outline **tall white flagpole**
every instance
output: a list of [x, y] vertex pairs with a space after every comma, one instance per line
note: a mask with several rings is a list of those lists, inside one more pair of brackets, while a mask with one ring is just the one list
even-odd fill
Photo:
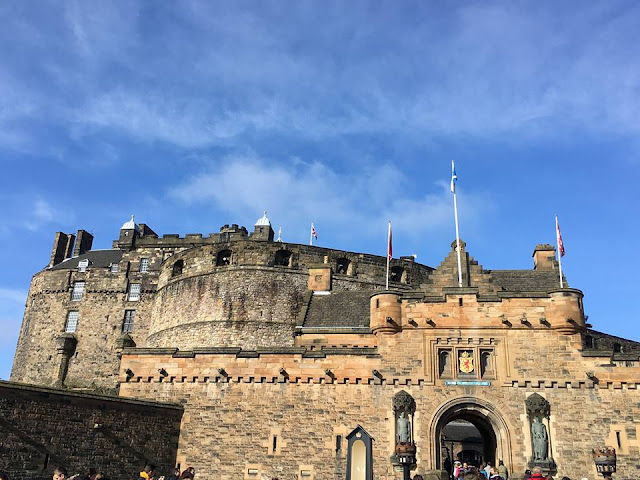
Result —
[[452, 168], [451, 191], [453, 193], [454, 205], [454, 212], [455, 220], [456, 238], [457, 256], [458, 272], [458, 279], [459, 287], [462, 287], [461, 257], [460, 245], [459, 236], [458, 215], [457, 208], [457, 201], [455, 184], [457, 181], [457, 176], [455, 170], [454, 162], [452, 159]]
[[556, 234], [557, 248], [559, 267], [559, 274], [560, 288], [564, 288], [563, 285], [562, 266], [561, 259], [562, 255], [561, 242], [561, 236], [559, 228], [558, 217], [556, 213], [555, 217], [556, 225]]
[[314, 227], [313, 222], [311, 222], [310, 235], [310, 241], [309, 245], [311, 246], [313, 245], [312, 240], [313, 242], [313, 231]]
[[388, 224], [388, 233], [387, 252], [386, 273], [386, 288], [384, 289], [388, 290], [389, 288], [389, 271], [391, 252], [391, 222], [389, 219]]

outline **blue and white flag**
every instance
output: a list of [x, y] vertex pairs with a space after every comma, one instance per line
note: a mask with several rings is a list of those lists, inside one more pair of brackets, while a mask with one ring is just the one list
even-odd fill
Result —
[[457, 180], [457, 176], [455, 168], [454, 162], [452, 159], [452, 172], [451, 183], [450, 188], [452, 193], [455, 193], [455, 187]]

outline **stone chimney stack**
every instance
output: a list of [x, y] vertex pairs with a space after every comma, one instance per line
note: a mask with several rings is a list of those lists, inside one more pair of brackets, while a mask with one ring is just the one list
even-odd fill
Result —
[[48, 267], [52, 267], [60, 263], [64, 260], [71, 257], [75, 240], [75, 236], [72, 234], [66, 234], [62, 232], [56, 232], [50, 260]]
[[556, 270], [556, 263], [555, 254], [556, 250], [555, 247], [549, 244], [538, 244], [535, 248], [533, 253], [534, 263], [534, 270]]
[[92, 244], [94, 238], [91, 234], [86, 231], [81, 229], [77, 231], [77, 234], [75, 246], [73, 253], [73, 257], [78, 256], [83, 254], [90, 250], [91, 250]]

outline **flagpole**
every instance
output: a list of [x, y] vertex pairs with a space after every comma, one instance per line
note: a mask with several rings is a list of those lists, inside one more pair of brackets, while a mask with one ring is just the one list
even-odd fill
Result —
[[457, 182], [457, 176], [455, 171], [454, 163], [452, 159], [452, 173], [451, 190], [453, 194], [454, 204], [454, 214], [455, 220], [456, 238], [458, 273], [458, 279], [459, 287], [462, 288], [461, 256], [460, 250], [459, 231], [458, 221], [457, 202], [457, 198], [456, 193], [455, 182]]
[[312, 246], [313, 244], [312, 245], [313, 235], [313, 222], [311, 222], [310, 235], [310, 241], [309, 245]]
[[391, 238], [391, 222], [389, 219], [388, 224], [388, 233], [387, 252], [386, 273], [386, 288], [384, 289], [388, 290], [389, 288], [389, 276], [390, 256], [389, 252], [390, 253], [389, 249]]
[[555, 215], [556, 227], [556, 238], [558, 255], [559, 269], [559, 274], [560, 288], [564, 288], [563, 285], [562, 270], [562, 266], [561, 259], [562, 255], [560, 249], [559, 229], [558, 218], [557, 214]]

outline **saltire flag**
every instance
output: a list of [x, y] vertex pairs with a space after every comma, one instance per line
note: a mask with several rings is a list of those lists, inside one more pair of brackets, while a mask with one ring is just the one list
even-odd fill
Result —
[[451, 182], [450, 187], [451, 193], [455, 193], [455, 187], [457, 180], [457, 176], [455, 168], [454, 162], [452, 159], [452, 171]]
[[556, 216], [556, 232], [557, 238], [558, 252], [561, 258], [565, 255], [565, 250], [564, 248], [561, 234], [557, 215]]
[[391, 223], [389, 220], [388, 233], [388, 258], [391, 259], [392, 257], [392, 236]]
[[315, 228], [313, 222], [311, 225], [311, 233], [312, 237], [314, 237], [317, 241], [318, 237], [317, 232]]

